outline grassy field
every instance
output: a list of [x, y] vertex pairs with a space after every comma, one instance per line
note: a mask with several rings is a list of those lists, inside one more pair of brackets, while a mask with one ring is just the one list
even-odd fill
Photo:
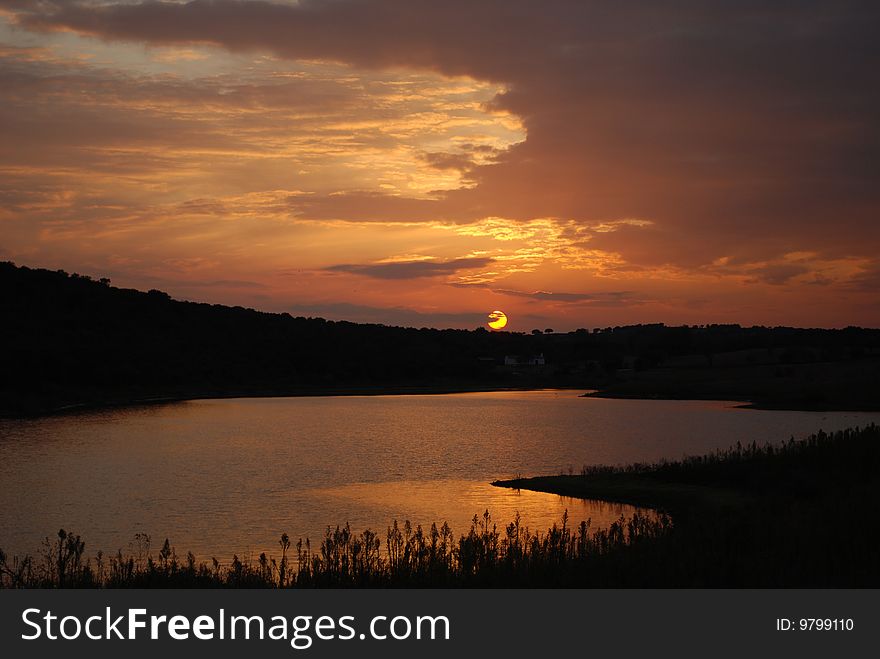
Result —
[[468, 533], [456, 537], [445, 523], [426, 529], [393, 523], [381, 537], [369, 531], [355, 535], [348, 526], [329, 529], [318, 543], [281, 536], [277, 557], [263, 554], [255, 560], [197, 562], [192, 554], [180, 558], [168, 540], [156, 553], [147, 537], [139, 535], [135, 552], [88, 556], [82, 538], [63, 531], [46, 540], [40, 556], [10, 557], [0, 551], [0, 588], [60, 587], [548, 587], [876, 587], [880, 582], [877, 521], [880, 517], [880, 427], [873, 426], [814, 436], [778, 446], [737, 446], [723, 452], [671, 462], [623, 467], [591, 467], [576, 475], [498, 481], [496, 485], [633, 503], [660, 511], [619, 520], [607, 529], [592, 529], [587, 522], [571, 528], [565, 518], [545, 532], [533, 532], [516, 519], [499, 527], [488, 513], [474, 518]]

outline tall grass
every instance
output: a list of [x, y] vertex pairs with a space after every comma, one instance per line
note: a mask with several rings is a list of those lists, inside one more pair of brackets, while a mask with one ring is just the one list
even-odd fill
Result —
[[45, 539], [41, 555], [10, 559], [0, 550], [0, 588], [36, 588], [77, 587], [96, 588], [145, 587], [371, 587], [525, 585], [563, 579], [570, 574], [587, 575], [603, 558], [659, 538], [672, 529], [668, 516], [649, 516], [638, 513], [630, 518], [622, 517], [606, 529], [592, 529], [588, 520], [571, 529], [566, 515], [545, 533], [534, 533], [522, 524], [519, 516], [500, 530], [487, 511], [481, 516], [474, 516], [469, 532], [456, 538], [447, 524], [434, 524], [428, 529], [394, 521], [382, 539], [370, 530], [357, 534], [348, 526], [328, 528], [318, 547], [313, 548], [309, 539], [299, 540], [293, 547], [287, 534], [280, 536], [278, 557], [263, 553], [254, 561], [233, 556], [227, 565], [216, 560], [198, 563], [192, 553], [181, 559], [167, 539], [157, 555], [151, 550], [149, 536], [137, 535], [134, 549], [125, 554], [85, 556], [83, 539], [62, 529], [54, 540]]
[[801, 440], [790, 439], [781, 444], [738, 443], [732, 447], [701, 456], [690, 456], [674, 461], [665, 460], [651, 464], [637, 463], [625, 466], [590, 466], [582, 468], [581, 475], [585, 478], [614, 475], [634, 475], [668, 482], [687, 483], [736, 489], [754, 494], [783, 489], [796, 493], [811, 492], [845, 486], [847, 483], [876, 482], [880, 473], [880, 425], [870, 424], [862, 428], [852, 428], [832, 433], [821, 431]]

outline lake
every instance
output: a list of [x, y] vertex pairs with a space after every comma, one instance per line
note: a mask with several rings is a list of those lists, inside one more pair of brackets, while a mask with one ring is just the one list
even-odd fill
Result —
[[126, 550], [136, 533], [149, 533], [156, 551], [167, 536], [181, 555], [191, 551], [201, 558], [215, 556], [227, 563], [233, 554], [253, 557], [265, 550], [277, 555], [279, 534], [318, 539], [327, 526], [348, 523], [358, 532], [368, 527], [383, 534], [392, 519], [425, 525], [446, 520], [457, 535], [468, 530], [471, 517], [488, 509], [501, 528], [519, 511], [530, 528], [545, 530], [568, 510], [572, 525], [587, 517], [600, 527], [635, 509], [623, 505], [567, 499], [554, 495], [493, 488], [487, 483], [498, 478], [576, 472], [585, 464], [642, 462], [702, 453], [742, 442], [771, 442], [880, 421], [880, 413], [766, 411], [738, 409], [733, 402], [586, 399], [571, 390], [397, 396], [267, 398], [200, 400], [25, 420], [0, 420], [0, 546], [10, 554], [39, 550], [40, 540], [62, 528], [83, 535], [87, 552]]

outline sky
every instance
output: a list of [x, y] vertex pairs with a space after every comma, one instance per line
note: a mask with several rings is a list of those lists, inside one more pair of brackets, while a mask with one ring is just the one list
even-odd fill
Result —
[[872, 0], [697, 0], [643, 1], [525, 0], [195, 0], [188, 2], [93, 0], [0, 0], [0, 260], [109, 278], [118, 286], [167, 290], [173, 297], [335, 319], [417, 326], [477, 328], [495, 308], [508, 313], [510, 330], [589, 328], [638, 323], [823, 326], [880, 325], [880, 4]]

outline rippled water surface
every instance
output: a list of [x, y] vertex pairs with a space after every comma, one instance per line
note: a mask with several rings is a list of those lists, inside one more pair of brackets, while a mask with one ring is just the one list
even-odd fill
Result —
[[34, 551], [42, 538], [63, 527], [83, 535], [89, 551], [125, 549], [136, 532], [151, 534], [155, 546], [168, 536], [179, 551], [224, 558], [275, 549], [279, 533], [317, 538], [326, 526], [350, 522], [354, 530], [384, 530], [392, 518], [425, 524], [447, 520], [455, 533], [465, 532], [473, 515], [488, 508], [501, 527], [519, 511], [531, 529], [546, 529], [568, 509], [572, 524], [589, 517], [599, 526], [633, 510], [629, 506], [567, 499], [553, 495], [492, 488], [487, 482], [498, 478], [577, 471], [585, 464], [648, 461], [704, 452], [741, 442], [779, 441], [815, 432], [880, 421], [880, 414], [742, 410], [723, 402], [584, 399], [569, 391], [537, 391], [420, 396], [329, 397], [204, 400], [32, 420], [0, 420], [0, 546], [8, 552]]

